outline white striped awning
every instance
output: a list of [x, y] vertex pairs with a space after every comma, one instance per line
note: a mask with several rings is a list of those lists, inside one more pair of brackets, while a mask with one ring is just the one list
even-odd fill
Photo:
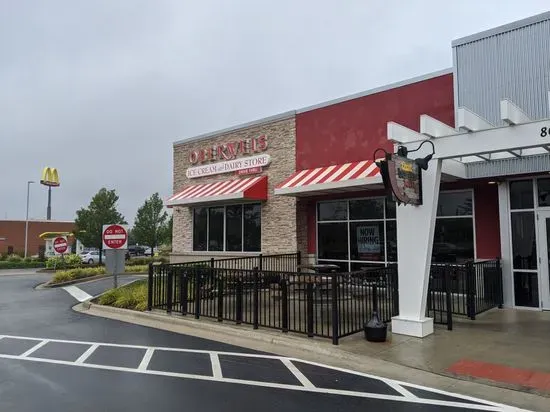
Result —
[[165, 201], [165, 205], [168, 207], [186, 205], [214, 203], [237, 200], [267, 200], [267, 176], [259, 176], [255, 177], [251, 177], [217, 182], [205, 184], [192, 185], [188, 186]]
[[334, 165], [298, 171], [293, 174], [284, 181], [276, 186], [274, 193], [277, 195], [288, 195], [299, 196], [314, 195], [335, 192], [353, 191], [378, 188], [371, 185], [380, 185], [383, 183], [379, 170], [374, 161], [368, 160], [358, 162], [348, 163], [341, 165]]

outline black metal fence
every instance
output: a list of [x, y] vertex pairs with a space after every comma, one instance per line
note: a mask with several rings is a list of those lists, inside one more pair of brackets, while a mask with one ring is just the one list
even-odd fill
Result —
[[434, 323], [447, 325], [448, 329], [452, 331], [453, 323], [452, 315], [466, 316], [475, 321], [475, 316], [495, 307], [503, 307], [503, 296], [502, 273], [499, 259], [476, 262], [469, 262], [462, 264], [432, 264], [430, 274], [427, 305], [427, 315], [434, 318]]
[[339, 338], [360, 332], [375, 310], [379, 313], [380, 319], [387, 322], [398, 312], [397, 267], [380, 268], [358, 272], [321, 274], [284, 270], [272, 270], [273, 266], [292, 264], [284, 259], [269, 259], [262, 262], [263, 268], [221, 268], [217, 262], [209, 265], [167, 265], [150, 265], [149, 282], [149, 309], [157, 308], [198, 318], [202, 316], [237, 323], [252, 324], [253, 328], [264, 327], [306, 334], [311, 337], [316, 336], [331, 338], [334, 344], [338, 344]]

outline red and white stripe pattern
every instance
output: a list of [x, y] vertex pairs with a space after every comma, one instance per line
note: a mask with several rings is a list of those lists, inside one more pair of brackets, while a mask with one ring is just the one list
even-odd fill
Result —
[[335, 182], [341, 182], [349, 180], [368, 178], [379, 176], [379, 169], [373, 161], [367, 160], [358, 162], [348, 163], [341, 165], [334, 165], [312, 169], [308, 169], [296, 172], [283, 182], [277, 185], [276, 189], [294, 188], [319, 184]]
[[265, 178], [264, 176], [253, 177], [223, 181], [206, 184], [193, 185], [186, 188], [182, 191], [169, 198], [166, 202], [167, 205], [173, 205], [191, 203], [195, 200], [207, 201], [211, 198], [215, 198], [215, 197], [234, 194], [236, 198], [242, 197], [241, 195], [248, 189], [252, 187], [261, 180]]

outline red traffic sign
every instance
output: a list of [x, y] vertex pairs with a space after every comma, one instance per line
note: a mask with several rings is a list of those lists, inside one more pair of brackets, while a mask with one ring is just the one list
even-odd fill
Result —
[[103, 244], [103, 249], [126, 249], [128, 240], [128, 230], [126, 225], [111, 224], [113, 225], [104, 225], [102, 234]]
[[67, 238], [63, 237], [56, 237], [53, 242], [53, 247], [55, 252], [61, 254], [65, 253], [68, 249], [68, 245]]

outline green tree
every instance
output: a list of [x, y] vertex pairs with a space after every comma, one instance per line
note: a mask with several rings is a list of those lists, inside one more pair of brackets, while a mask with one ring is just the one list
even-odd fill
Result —
[[162, 242], [168, 215], [164, 208], [163, 202], [158, 193], [154, 193], [138, 210], [132, 231], [136, 241], [140, 244], [149, 246], [152, 251]]
[[161, 232], [161, 236], [159, 241], [159, 245], [164, 245], [171, 246], [172, 244], [172, 239], [173, 219], [173, 215], [170, 215], [169, 219], [168, 220], [163, 226], [163, 228]]
[[119, 198], [115, 191], [102, 188], [93, 197], [88, 207], [79, 209], [76, 213], [75, 225], [78, 239], [87, 247], [92, 247], [97, 248], [100, 252], [100, 264], [102, 261], [102, 233], [103, 225], [110, 224], [126, 224], [124, 217], [118, 212], [116, 207]]

